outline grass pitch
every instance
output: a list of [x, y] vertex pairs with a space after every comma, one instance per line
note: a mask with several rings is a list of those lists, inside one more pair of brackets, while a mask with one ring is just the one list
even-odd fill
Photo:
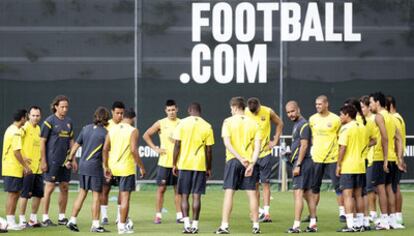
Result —
[[[175, 212], [173, 204], [173, 195], [171, 190], [167, 190], [164, 207], [166, 211], [163, 216], [163, 220], [162, 224], [158, 225], [153, 224], [155, 200], [155, 191], [147, 190], [132, 193], [130, 216], [133, 219], [135, 234], [140, 235], [181, 235], [182, 225], [175, 223]], [[281, 193], [279, 192], [272, 192], [271, 215], [274, 223], [261, 223], [262, 234], [269, 235], [286, 235], [285, 231], [293, 224], [293, 196], [292, 192]], [[208, 190], [202, 201], [202, 206], [201, 217], [199, 225], [199, 234], [204, 235], [213, 235], [213, 233], [221, 223], [221, 213], [223, 193], [220, 189], [215, 188]], [[98, 234], [89, 232], [91, 221], [91, 193], [86, 200], [78, 218], [78, 225], [80, 229], [80, 233], [71, 232], [63, 226], [33, 229], [28, 229], [16, 232], [10, 230], [9, 235], [51, 236], [82, 235], [96, 235]], [[335, 230], [343, 226], [338, 220], [338, 209], [336, 203], [335, 194], [331, 192], [323, 192], [318, 210], [318, 224], [319, 232], [315, 235], [342, 235], [347, 233], [336, 233]], [[244, 192], [237, 192], [235, 196], [235, 202], [230, 223], [230, 232], [234, 235], [251, 235], [251, 224], [249, 218], [247, 198]], [[361, 235], [414, 235], [414, 193], [403, 193], [404, 199], [404, 217], [406, 230], [377, 231], [355, 233]], [[116, 217], [116, 201], [110, 201], [108, 210], [110, 219], [110, 225], [105, 227], [112, 232], [102, 235], [118, 235], [114, 221]], [[57, 199], [58, 193], [55, 191], [51, 205], [50, 218], [57, 223]], [[71, 192], [66, 216], [69, 218], [73, 202], [77, 193]], [[1, 202], [0, 211], [4, 217], [5, 192], [0, 197]], [[117, 193], [113, 192], [111, 195], [112, 200], [116, 199]], [[308, 223], [302, 223], [301, 228], [305, 229]], [[41, 213], [37, 216], [41, 220]], [[306, 209], [303, 215], [307, 215]], [[26, 219], [30, 215], [26, 213]], [[28, 208], [30, 210], [30, 202]]]

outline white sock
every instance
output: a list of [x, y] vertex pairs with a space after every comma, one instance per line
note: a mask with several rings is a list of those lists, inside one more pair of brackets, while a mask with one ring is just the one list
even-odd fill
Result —
[[27, 222], [26, 221], [25, 215], [19, 215], [19, 221], [22, 225], [23, 222]]
[[77, 224], [77, 218], [72, 216], [72, 218], [71, 216], [69, 222], [73, 224]]
[[385, 226], [389, 225], [389, 219], [388, 214], [381, 214], [381, 218], [380, 220], [381, 224]]
[[58, 218], [58, 220], [61, 220], [65, 218], [65, 213], [59, 213]]
[[396, 215], [396, 220], [399, 222], [403, 222], [403, 217], [402, 212], [397, 212]]
[[125, 223], [122, 223], [118, 222], [118, 230], [123, 230], [125, 227]]
[[271, 206], [264, 206], [264, 213], [265, 215], [269, 215], [270, 207]]
[[43, 214], [43, 221], [45, 221], [49, 219], [49, 215], [47, 214]]
[[33, 222], [37, 222], [37, 214], [33, 214], [33, 212], [30, 216], [30, 220]]
[[376, 211], [370, 211], [370, 217], [373, 219], [371, 220], [375, 220], [378, 216]]
[[345, 209], [344, 206], [339, 206], [339, 216], [346, 215], [345, 213]]
[[395, 225], [396, 223], [396, 217], [395, 213], [393, 213], [389, 215], [388, 220], [390, 225]]
[[101, 227], [100, 226], [99, 220], [92, 220], [92, 227], [99, 228], [97, 227]]
[[227, 229], [229, 226], [228, 222], [222, 222], [220, 228], [223, 229]]
[[253, 228], [259, 228], [259, 223], [257, 222], [253, 222]]
[[107, 211], [108, 207], [107, 205], [102, 205], [100, 206], [101, 212], [101, 219], [105, 218], [109, 218], [108, 217]]
[[370, 227], [370, 223], [369, 218], [370, 217], [366, 216], [364, 218], [364, 226], [368, 227], [369, 225]]
[[8, 215], [6, 216], [7, 222], [9, 225], [13, 225], [16, 224], [15, 220], [15, 216], [13, 215]]
[[295, 220], [293, 224], [293, 228], [299, 228], [301, 223], [301, 221], [299, 221]]
[[183, 217], [182, 212], [177, 212], [176, 215], [176, 219], [182, 219]]
[[364, 214], [362, 213], [358, 213], [356, 214], [357, 222], [356, 226], [358, 227], [362, 227], [364, 224]]
[[156, 215], [154, 215], [158, 218], [162, 218], [162, 213], [160, 212], [156, 212]]
[[184, 217], [184, 228], [190, 228], [191, 226], [189, 217]]
[[119, 223], [120, 221], [120, 211], [121, 207], [122, 206], [118, 205], [117, 210], [117, 219]]
[[346, 214], [345, 217], [346, 215], [346, 220], [347, 226], [348, 228], [352, 228], [354, 226], [354, 222], [353, 215], [352, 213], [350, 214]]
[[310, 218], [309, 228], [310, 227], [316, 225], [317, 225], [316, 218]]
[[259, 207], [259, 214], [264, 214], [264, 209]]
[[194, 228], [198, 229], [198, 224], [199, 222], [195, 220], [193, 220], [192, 223], [192, 228]]

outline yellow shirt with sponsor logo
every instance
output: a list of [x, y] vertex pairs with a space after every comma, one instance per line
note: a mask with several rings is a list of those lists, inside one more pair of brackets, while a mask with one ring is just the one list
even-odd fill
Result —
[[263, 158], [270, 154], [271, 153], [271, 149], [269, 149], [270, 136], [271, 130], [271, 123], [270, 118], [271, 112], [271, 108], [261, 105], [259, 110], [257, 114], [253, 114], [247, 107], [245, 110], [245, 115], [252, 118], [258, 123], [261, 130], [261, 136], [262, 134], [261, 140], [262, 140], [261, 144], [261, 148], [259, 156], [259, 158]]
[[363, 124], [362, 124], [354, 120], [342, 126], [340, 131], [339, 136], [338, 144], [342, 146], [346, 146], [346, 150], [341, 164], [341, 174], [361, 174], [366, 173], [365, 160], [363, 153], [368, 144], [366, 129]]
[[397, 154], [395, 150], [395, 143], [396, 127], [395, 122], [393, 116], [386, 110], [384, 109], [380, 111], [380, 114], [383, 116], [386, 130], [388, 139], [388, 161], [395, 162], [397, 161]]
[[364, 123], [362, 116], [358, 114], [355, 121], [364, 126], [366, 135], [366, 138], [368, 143], [366, 147], [364, 148], [363, 157], [368, 161], [369, 165], [372, 164], [373, 160], [372, 161], [372, 156], [369, 156], [370, 149], [369, 144], [369, 142], [371, 138], [374, 139], [374, 124], [371, 119], [365, 118], [366, 124], [365, 122], [365, 126]]
[[[261, 140], [262, 136], [260, 128], [256, 121], [244, 115], [235, 115], [224, 120], [222, 127], [222, 138], [228, 137], [235, 151], [242, 157], [250, 162], [252, 161], [253, 151], [254, 153], [255, 140]], [[226, 162], [236, 157], [230, 152], [230, 151], [226, 149]]]
[[376, 139], [376, 144], [372, 147], [370, 149], [368, 156], [368, 160], [372, 159], [374, 161], [383, 161], [384, 159], [382, 145], [382, 140], [379, 128], [375, 121], [376, 114], [371, 114], [371, 116], [367, 117], [367, 120], [371, 120], [372, 121], [374, 125], [373, 130], [373, 135]]
[[165, 153], [160, 155], [158, 162], [158, 165], [164, 167], [168, 168], [172, 168], [173, 166], [173, 156], [174, 144], [173, 133], [180, 120], [180, 119], [176, 118], [175, 120], [172, 120], [168, 118], [164, 118], [164, 119], [159, 120], [160, 126], [159, 136], [160, 140], [160, 148], [165, 150]]
[[114, 176], [127, 176], [131, 175], [136, 174], [136, 168], [134, 158], [130, 150], [131, 135], [135, 128], [129, 124], [121, 123], [109, 129], [108, 133], [110, 140], [110, 151], [109, 155], [108, 166]]
[[210, 146], [214, 144], [214, 137], [212, 128], [210, 124], [200, 117], [194, 116], [189, 116], [188, 118], [182, 119], [175, 129], [173, 135], [173, 139], [181, 141], [181, 145], [179, 157], [177, 165], [178, 169], [183, 170], [202, 171], [206, 171], [206, 159], [205, 146]]
[[13, 124], [6, 129], [3, 140], [2, 163], [2, 176], [6, 176], [22, 178], [24, 169], [14, 154], [14, 151], [21, 150], [22, 148], [22, 140], [21, 135], [22, 137], [21, 131], [18, 127]]
[[41, 159], [40, 146], [40, 127], [39, 125], [33, 126], [30, 122], [26, 122], [24, 126], [21, 128], [22, 138], [22, 153], [23, 157], [28, 158], [31, 160], [30, 168], [31, 168], [33, 174], [41, 174], [42, 172], [40, 166]]
[[400, 132], [402, 138], [403, 152], [405, 155], [406, 145], [406, 125], [404, 120], [400, 114], [398, 113], [392, 113], [393, 117], [395, 117], [398, 122], [396, 122], [396, 125]]
[[336, 114], [329, 112], [328, 116], [322, 116], [318, 113], [311, 116], [309, 120], [309, 125], [311, 129], [312, 133], [312, 145], [311, 152], [312, 158], [315, 163], [333, 163], [337, 162], [338, 156], [338, 133], [341, 126], [340, 118]]

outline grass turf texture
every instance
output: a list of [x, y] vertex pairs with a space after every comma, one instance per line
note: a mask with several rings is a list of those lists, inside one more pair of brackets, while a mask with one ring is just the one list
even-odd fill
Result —
[[[155, 197], [155, 191], [146, 190], [132, 193], [130, 216], [133, 219], [135, 234], [142, 235], [181, 235], [182, 225], [175, 223], [175, 214], [172, 191], [168, 190], [165, 196], [166, 200], [164, 206], [169, 212], [163, 214], [163, 220], [162, 224], [158, 225], [153, 224]], [[272, 192], [273, 199], [271, 202], [271, 215], [274, 223], [262, 223], [261, 228], [262, 234], [269, 235], [285, 235], [285, 231], [293, 224], [293, 201], [292, 192]], [[215, 188], [208, 191], [203, 198], [201, 216], [199, 227], [199, 234], [204, 235], [213, 235], [213, 233], [221, 223], [221, 212], [223, 196], [223, 192]], [[32, 229], [28, 229], [21, 231], [10, 231], [8, 235], [28, 235], [32, 236], [39, 235], [43, 236], [86, 235], [98, 235], [89, 231], [91, 224], [91, 195], [90, 192], [77, 219], [81, 233], [70, 232], [66, 227], [62, 226]], [[338, 210], [334, 192], [322, 192], [318, 215], [319, 221], [319, 231], [316, 235], [342, 235], [347, 233], [336, 233], [335, 230], [343, 226], [338, 220]], [[235, 196], [235, 201], [232, 215], [230, 223], [230, 232], [234, 235], [251, 235], [251, 224], [248, 215], [247, 195], [243, 192], [237, 192]], [[412, 219], [414, 218], [414, 192], [403, 193], [404, 199], [404, 217], [407, 230], [375, 231], [359, 233], [356, 234], [371, 235], [414, 235], [414, 223]], [[110, 220], [110, 225], [105, 227], [112, 233], [106, 233], [102, 235], [117, 235], [116, 227], [114, 222], [116, 214], [116, 202], [111, 201], [108, 209]], [[58, 194], [56, 191], [52, 198], [50, 216], [53, 221], [57, 224], [57, 198]], [[69, 218], [73, 202], [77, 193], [71, 192], [66, 216]], [[0, 200], [2, 204], [0, 208], [1, 215], [4, 216], [5, 193], [0, 195]], [[308, 223], [302, 223], [301, 228], [305, 229]], [[112, 192], [111, 197], [117, 196], [117, 192]], [[305, 217], [308, 210], [304, 210]], [[38, 214], [38, 218], [41, 219], [41, 214]], [[29, 216], [27, 212], [26, 216], [27, 220]], [[30, 210], [30, 202], [28, 208]]]

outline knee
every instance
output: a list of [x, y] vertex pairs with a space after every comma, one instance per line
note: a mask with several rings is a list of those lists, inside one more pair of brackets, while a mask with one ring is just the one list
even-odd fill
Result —
[[67, 193], [69, 189], [69, 187], [68, 183], [61, 183], [59, 187], [60, 191], [64, 193]]

